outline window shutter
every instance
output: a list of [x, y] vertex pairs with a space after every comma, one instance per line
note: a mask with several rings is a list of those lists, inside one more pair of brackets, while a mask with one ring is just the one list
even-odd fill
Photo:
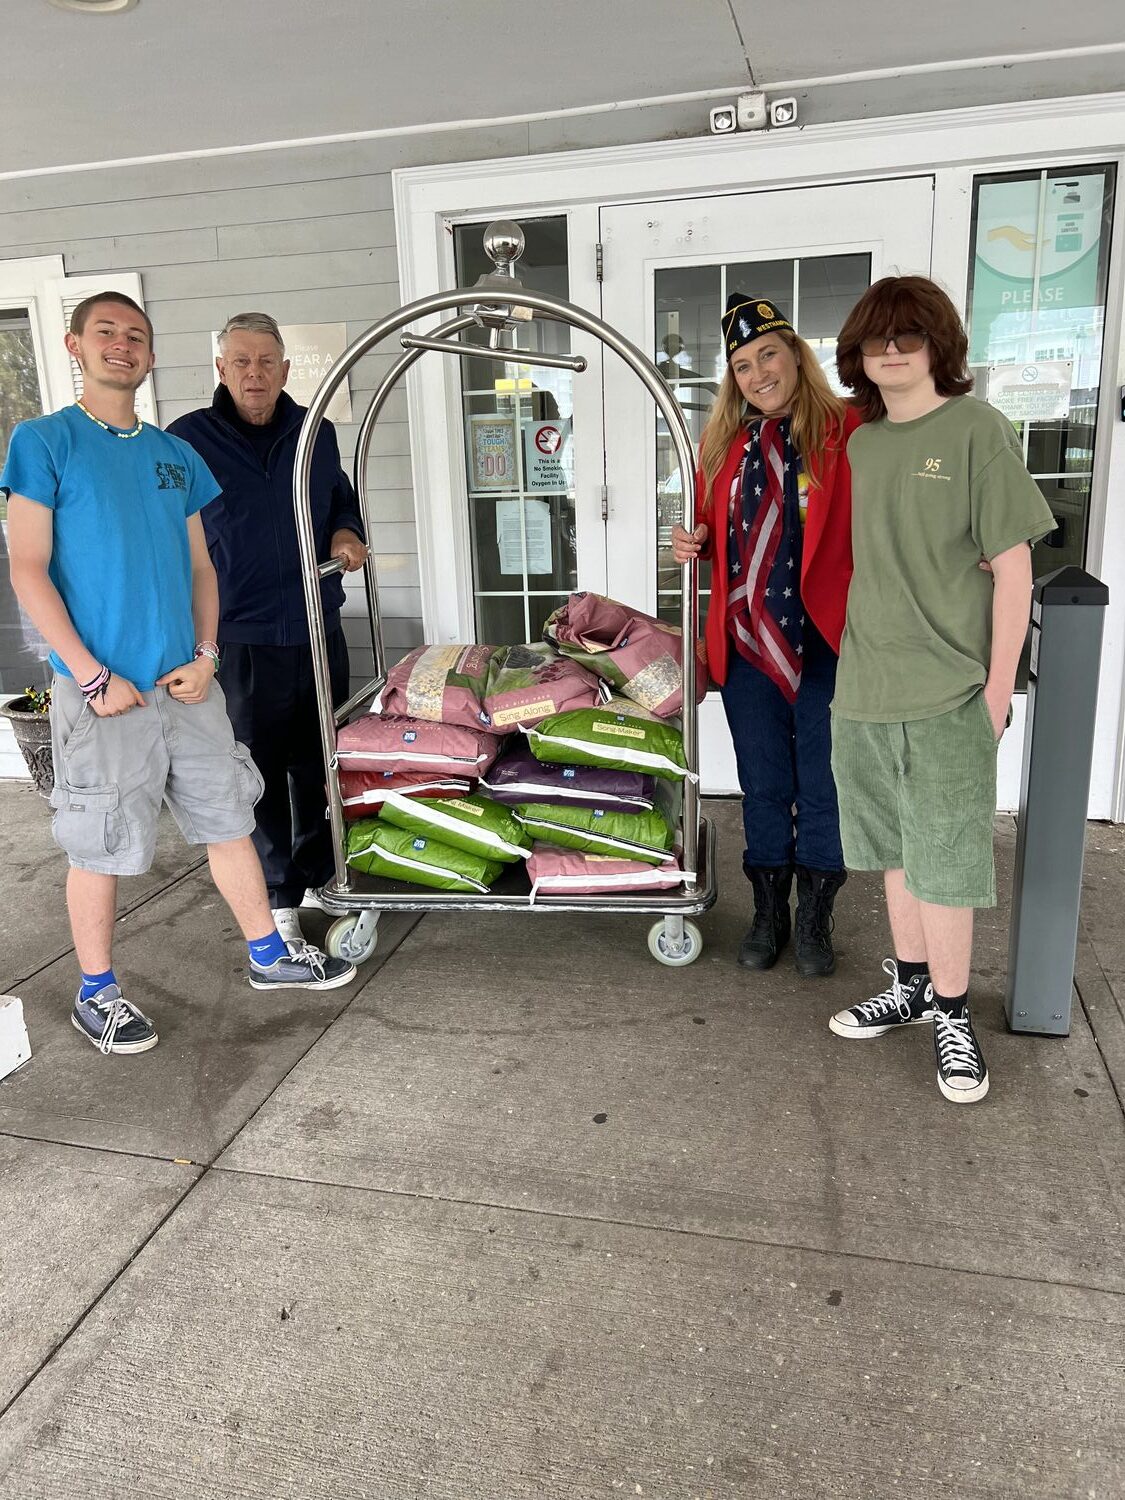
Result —
[[[106, 290], [124, 293], [144, 308], [140, 274], [115, 272], [50, 279], [45, 282], [42, 303], [42, 316], [52, 410], [58, 410], [76, 400], [82, 393], [82, 375], [77, 363], [65, 348], [64, 340], [74, 308], [89, 296]], [[158, 422], [151, 374], [136, 392], [135, 407], [138, 417], [154, 425]]]

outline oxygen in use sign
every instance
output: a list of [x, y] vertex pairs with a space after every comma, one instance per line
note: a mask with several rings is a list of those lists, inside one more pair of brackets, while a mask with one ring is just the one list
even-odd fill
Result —
[[573, 486], [573, 457], [571, 441], [571, 419], [556, 418], [523, 425], [523, 435], [526, 491], [565, 495]]

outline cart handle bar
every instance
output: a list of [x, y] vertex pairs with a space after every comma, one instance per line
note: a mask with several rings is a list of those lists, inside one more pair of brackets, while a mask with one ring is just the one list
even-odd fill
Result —
[[588, 366], [584, 356], [554, 355], [544, 353], [466, 344], [452, 340], [446, 340], [403, 334], [399, 340], [403, 348], [447, 353], [467, 359], [482, 359], [500, 363], [515, 363], [532, 367], [545, 367], [584, 372]]

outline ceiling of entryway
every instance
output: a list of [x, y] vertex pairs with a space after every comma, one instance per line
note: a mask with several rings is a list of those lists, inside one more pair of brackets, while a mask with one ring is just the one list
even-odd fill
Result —
[[[720, 101], [744, 89], [936, 62], [963, 62], [969, 70], [978, 59], [1100, 47], [1103, 51], [1040, 60], [1029, 95], [1105, 90], [1125, 77], [1125, 53], [1103, 50], [1125, 42], [1121, 0], [1081, 0], [1061, 11], [1056, 0], [897, 0], [853, 0], [845, 5], [826, 0], [568, 0], [538, 8], [522, 0], [141, 0], [128, 12], [103, 16], [68, 13], [43, 0], [3, 0], [0, 36], [4, 112], [0, 172], [396, 128], [504, 118], [706, 91]], [[917, 74], [902, 107], [917, 109], [971, 101], [952, 73]], [[706, 130], [708, 101], [699, 102], [699, 131]]]

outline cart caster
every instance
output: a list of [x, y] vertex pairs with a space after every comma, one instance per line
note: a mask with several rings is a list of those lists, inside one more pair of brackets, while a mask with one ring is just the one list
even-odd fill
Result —
[[701, 931], [695, 924], [680, 917], [669, 916], [654, 924], [648, 933], [648, 945], [650, 953], [660, 963], [667, 966], [685, 966], [694, 962], [702, 950], [703, 944]]
[[365, 911], [353, 916], [349, 915], [336, 920], [328, 928], [325, 941], [325, 950], [329, 956], [346, 960], [355, 964], [363, 963], [375, 953], [378, 939], [378, 912]]

